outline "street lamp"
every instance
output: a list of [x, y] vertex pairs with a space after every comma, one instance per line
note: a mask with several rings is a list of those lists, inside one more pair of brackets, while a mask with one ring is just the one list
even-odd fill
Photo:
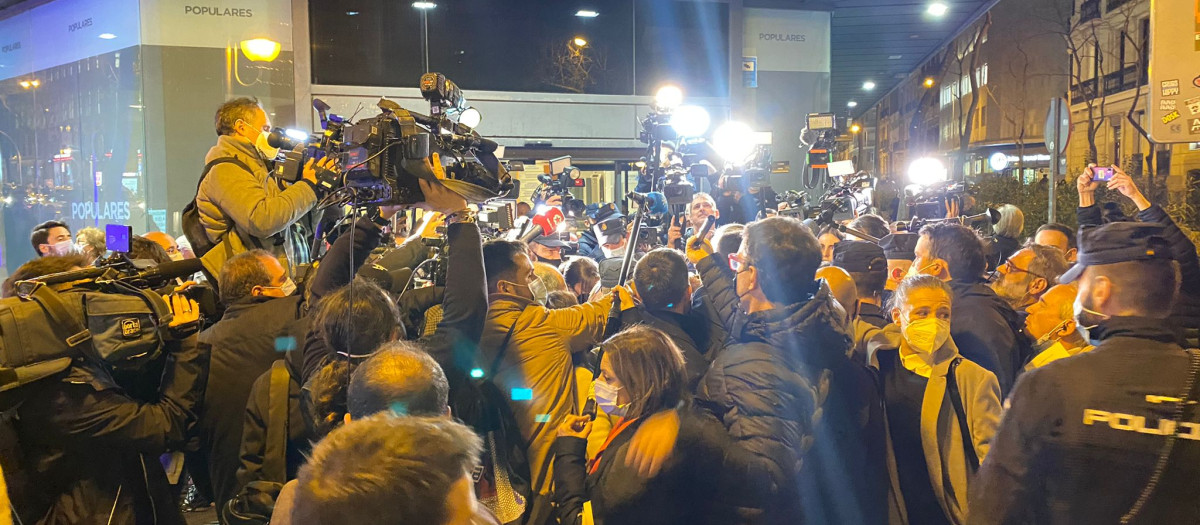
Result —
[[933, 77], [926, 77], [923, 82], [924, 87], [929, 88], [933, 87], [935, 83], [935, 81]]
[[584, 37], [580, 36], [575, 36], [572, 42], [575, 46], [580, 48], [588, 46], [588, 41]]
[[437, 7], [437, 3], [426, 1], [416, 1], [411, 4], [413, 8], [420, 9], [422, 25], [421, 33], [422, 49], [422, 69], [423, 73], [430, 71], [429, 62], [428, 25], [428, 11]]

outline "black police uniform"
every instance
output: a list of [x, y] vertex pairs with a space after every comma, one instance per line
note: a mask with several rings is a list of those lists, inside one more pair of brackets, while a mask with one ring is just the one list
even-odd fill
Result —
[[[1009, 400], [1009, 408], [970, 493], [969, 524], [1009, 523], [1117, 523], [1129, 512], [1149, 484], [1169, 435], [1175, 435], [1172, 451], [1157, 487], [1132, 523], [1195, 523], [1200, 520], [1200, 496], [1194, 477], [1200, 473], [1200, 413], [1192, 403], [1177, 418], [1178, 399], [1195, 398], [1194, 390], [1188, 395], [1197, 362], [1178, 344], [1167, 320], [1141, 317], [1111, 317], [1088, 331], [1096, 349], [1026, 373], [1019, 380]], [[1159, 225], [1139, 223], [1114, 223], [1081, 232], [1079, 263], [1061, 278], [1061, 283], [1075, 280], [1086, 266], [1171, 257]]]

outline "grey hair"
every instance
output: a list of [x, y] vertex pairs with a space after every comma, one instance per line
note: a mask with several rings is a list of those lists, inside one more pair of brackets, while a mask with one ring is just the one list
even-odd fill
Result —
[[998, 208], [1000, 215], [1000, 220], [994, 225], [994, 232], [998, 235], [1011, 238], [1017, 238], [1023, 232], [1024, 222], [1024, 213], [1017, 207], [1010, 204], [1005, 204]]
[[1045, 278], [1052, 287], [1058, 279], [1070, 266], [1062, 252], [1055, 247], [1043, 245], [1031, 244], [1025, 247], [1029, 249], [1035, 254], [1027, 270], [1034, 275]]
[[905, 278], [904, 280], [900, 282], [893, 294], [890, 304], [890, 308], [900, 308], [907, 303], [909, 295], [917, 290], [924, 289], [933, 289], [942, 291], [953, 303], [953, 292], [947, 283], [936, 276], [926, 275], [922, 274]]
[[217, 136], [226, 135], [234, 134], [234, 126], [237, 120], [248, 121], [253, 115], [255, 109], [261, 109], [261, 105], [259, 101], [256, 97], [238, 97], [230, 100], [222, 104], [217, 110], [214, 118]]

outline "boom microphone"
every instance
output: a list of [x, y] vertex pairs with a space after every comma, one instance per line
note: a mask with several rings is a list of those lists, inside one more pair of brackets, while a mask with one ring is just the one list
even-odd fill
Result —
[[667, 214], [669, 210], [665, 196], [660, 192], [641, 193], [631, 192], [627, 196], [628, 199], [633, 201], [646, 208], [648, 213], [654, 215]]
[[198, 258], [175, 261], [169, 261], [147, 268], [136, 274], [135, 278], [149, 282], [165, 283], [173, 279], [187, 277], [199, 272], [203, 269], [203, 265], [202, 260]]
[[532, 241], [540, 237], [552, 235], [556, 233], [560, 225], [564, 223], [566, 219], [562, 211], [557, 208], [551, 208], [542, 214], [534, 216], [530, 222], [530, 227], [518, 240], [527, 243]]

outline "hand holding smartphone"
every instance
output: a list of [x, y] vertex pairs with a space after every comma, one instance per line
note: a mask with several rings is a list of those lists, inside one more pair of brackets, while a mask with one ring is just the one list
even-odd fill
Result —
[[1114, 168], [1110, 167], [1093, 167], [1092, 172], [1093, 176], [1091, 180], [1099, 182], [1106, 182], [1111, 180], [1115, 174]]

